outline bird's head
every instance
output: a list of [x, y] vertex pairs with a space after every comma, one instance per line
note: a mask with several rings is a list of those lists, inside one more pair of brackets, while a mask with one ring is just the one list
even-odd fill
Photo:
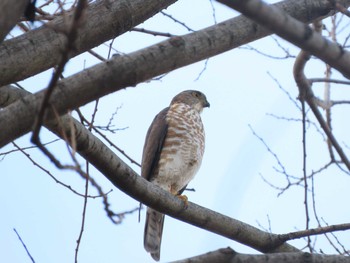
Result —
[[203, 108], [208, 107], [210, 107], [210, 105], [206, 98], [206, 97], [202, 92], [194, 90], [187, 90], [182, 92], [175, 96], [171, 102], [171, 104], [179, 103], [183, 103], [188, 105], [195, 109], [199, 112], [202, 112]]

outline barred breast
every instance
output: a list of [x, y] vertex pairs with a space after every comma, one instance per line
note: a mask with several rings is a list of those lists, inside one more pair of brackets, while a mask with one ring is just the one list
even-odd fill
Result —
[[170, 107], [166, 117], [168, 128], [167, 134], [164, 143], [157, 169], [157, 175], [153, 182], [175, 195], [193, 179], [201, 164], [204, 151], [205, 137], [203, 126], [199, 112], [187, 105], [182, 103], [175, 103]]

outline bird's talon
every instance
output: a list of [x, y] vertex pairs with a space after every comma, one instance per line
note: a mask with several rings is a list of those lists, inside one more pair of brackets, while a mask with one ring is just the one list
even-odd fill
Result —
[[188, 206], [188, 197], [185, 195], [178, 195], [176, 196], [184, 202], [184, 204], [185, 210]]

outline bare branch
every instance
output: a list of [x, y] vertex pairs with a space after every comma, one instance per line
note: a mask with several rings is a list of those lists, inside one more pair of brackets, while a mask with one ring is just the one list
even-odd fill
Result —
[[83, 123], [88, 123], [89, 126], [107, 142], [108, 142], [108, 144], [114, 148], [127, 158], [132, 164], [136, 164], [137, 166], [141, 167], [141, 165], [131, 157], [123, 150], [115, 144], [104, 134], [96, 127], [90, 124], [87, 119], [83, 116], [79, 110], [77, 110], [79, 116]]
[[[180, 37], [175, 37], [131, 54], [114, 57], [109, 61], [97, 65], [63, 80], [59, 81], [51, 97], [51, 103], [59, 114], [66, 113], [67, 109], [75, 109], [87, 103], [110, 93], [142, 82], [170, 71], [218, 54], [263, 36], [271, 33], [259, 27], [245, 17], [240, 16], [236, 18], [216, 25], [200, 31]], [[32, 126], [38, 103], [43, 97], [43, 92], [38, 92], [34, 98], [15, 103], [0, 112], [0, 126], [4, 128], [0, 130], [0, 147], [29, 131]], [[304, 1], [300, 0], [287, 1], [289, 5], [276, 5], [292, 11], [299, 10], [297, 6], [305, 9]], [[302, 20], [315, 18], [316, 14], [308, 12], [306, 17], [301, 17]], [[320, 12], [320, 5], [316, 6], [312, 11]], [[53, 112], [48, 112], [48, 120], [54, 116]], [[329, 6], [322, 1], [324, 9], [328, 10]], [[7, 130], [11, 127], [11, 131]]]
[[0, 2], [0, 8], [1, 12], [0, 21], [0, 42], [4, 41], [3, 40], [20, 19], [20, 17], [24, 14], [25, 8], [26, 8], [28, 4], [28, 0], [19, 0], [15, 1], [9, 0], [5, 0]]
[[[68, 189], [77, 195], [83, 197], [85, 196], [74, 189], [69, 185], [66, 184], [56, 178], [50, 171], [46, 169], [33, 159], [25, 150], [27, 148], [22, 148], [14, 142], [12, 142], [13, 144], [17, 149], [19, 151], [25, 155], [33, 164], [33, 165], [38, 167], [41, 170], [47, 174], [57, 183]], [[87, 196], [90, 198], [96, 198], [101, 197], [105, 195], [108, 195], [108, 193], [105, 193], [105, 194], [94, 196]]]
[[[65, 49], [65, 36], [55, 29], [65, 27], [66, 16], [72, 16], [69, 11], [59, 16], [45, 26], [4, 42], [0, 46], [0, 55], [1, 59], [0, 68], [2, 75], [0, 82], [0, 86], [15, 82], [26, 78], [51, 68], [59, 62], [61, 56], [61, 52]], [[87, 51], [109, 40], [126, 32], [175, 2], [177, 0], [166, 0], [162, 1], [154, 0], [136, 0], [132, 2], [128, 0], [110, 1], [99, 0], [90, 3], [86, 11], [86, 15], [89, 19], [81, 26], [79, 37], [75, 43], [75, 50], [69, 54], [71, 58]], [[9, 0], [11, 7], [13, 1]], [[100, 27], [101, 23], [105, 26]], [[20, 2], [19, 0], [14, 2]]]
[[[69, 143], [74, 141], [77, 152], [97, 169], [118, 188], [133, 198], [148, 206], [156, 209], [161, 212], [188, 223], [252, 247], [262, 252], [274, 252], [299, 251], [296, 248], [288, 244], [283, 244], [277, 239], [277, 235], [267, 233], [247, 224], [190, 202], [185, 209], [183, 202], [176, 197], [147, 181], [136, 173], [127, 165], [110, 149], [94, 136], [81, 124], [68, 115], [64, 115], [58, 124], [53, 122], [47, 124], [47, 127], [57, 135]], [[9, 91], [14, 90], [2, 88], [2, 92]], [[75, 132], [71, 133], [73, 124]], [[33, 95], [28, 95], [27, 98], [33, 97]], [[120, 214], [111, 214], [112, 217]], [[90, 177], [89, 181], [93, 184]], [[73, 136], [75, 138], [68, 139]]]
[[25, 250], [27, 254], [33, 263], [35, 263], [35, 261], [33, 257], [31, 255], [27, 247], [20, 236], [16, 229], [15, 228], [13, 229], [21, 243]]
[[85, 226], [85, 222], [87, 206], [89, 181], [89, 165], [87, 161], [86, 165], [87, 173], [86, 171], [85, 189], [84, 199], [83, 208], [82, 214], [81, 225], [77, 241], [76, 241], [75, 258], [75, 263], [78, 263], [78, 256], [80, 245], [82, 238]]
[[44, 119], [44, 115], [46, 111], [49, 106], [49, 100], [58, 80], [63, 72], [65, 66], [69, 59], [69, 53], [74, 49], [78, 31], [79, 25], [81, 25], [83, 21], [83, 13], [87, 5], [87, 0], [79, 0], [75, 11], [73, 17], [73, 19], [66, 33], [66, 46], [62, 53], [59, 63], [54, 73], [46, 90], [41, 104], [40, 109], [34, 123], [33, 133], [31, 139], [32, 142], [38, 146], [40, 150], [44, 153], [59, 167], [59, 163], [53, 157], [53, 156], [41, 142], [39, 135]]
[[134, 27], [136, 28], [131, 29], [131, 31], [139, 32], [152, 35], [155, 36], [172, 37], [176, 36], [176, 35], [168, 33], [159, 32], [145, 29], [143, 28], [138, 28]]
[[[273, 157], [277, 163], [277, 164], [279, 168], [275, 168], [276, 171], [284, 175], [287, 181], [287, 185], [289, 185], [285, 188], [288, 188], [290, 184], [291, 186], [290, 178], [295, 178], [293, 179], [297, 178], [293, 176], [288, 173], [287, 172], [285, 167], [282, 163], [278, 156], [267, 144], [264, 140], [264, 139], [259, 136], [250, 125], [248, 125], [253, 135], [264, 145], [267, 150]], [[268, 183], [271, 187], [272, 186], [277, 189], [281, 190], [281, 188], [278, 188]], [[263, 178], [266, 183], [267, 181]]]
[[213, 19], [215, 25], [216, 24], [217, 24], [216, 12], [213, 2], [213, 0], [209, 0], [211, 6]]
[[342, 224], [332, 225], [329, 226], [316, 228], [303, 230], [302, 231], [292, 232], [287, 234], [283, 234], [279, 235], [279, 238], [284, 241], [287, 241], [304, 237], [323, 234], [333, 232], [350, 230], [350, 223], [346, 223]]
[[316, 101], [316, 97], [315, 97], [311, 88], [311, 84], [304, 74], [304, 70], [306, 63], [311, 57], [310, 53], [305, 51], [301, 51], [298, 56], [294, 65], [293, 73], [294, 77], [299, 89], [299, 99], [302, 101], [306, 101], [310, 107], [319, 123], [322, 128], [326, 134], [328, 138], [339, 155], [343, 163], [344, 163], [348, 170], [350, 170], [350, 163], [342, 148], [337, 141], [329, 127], [326, 122], [323, 118], [317, 107]]
[[332, 0], [335, 2], [335, 6], [338, 11], [349, 17], [350, 17], [350, 13], [348, 9], [346, 8], [336, 0]]
[[[2, 156], [1, 160], [5, 159], [6, 156], [12, 153], [14, 153], [22, 150], [35, 149], [38, 147], [36, 146], [29, 146], [20, 148], [16, 145], [13, 143], [15, 145], [16, 149], [12, 149], [4, 152], [0, 152], [0, 156]], [[46, 143], [44, 143], [45, 146], [55, 142], [59, 141], [59, 139], [55, 139]]]
[[[308, 26], [280, 10], [275, 6], [267, 4], [259, 0], [249, 0], [245, 1], [235, 0], [217, 0], [220, 2], [228, 6], [237, 10], [248, 17], [276, 33], [276, 34], [294, 44], [302, 49], [307, 51], [323, 60], [325, 62], [341, 72], [345, 77], [350, 78], [350, 53], [346, 51], [340, 46], [331, 42], [317, 33], [313, 33], [312, 29]], [[344, 4], [348, 5], [349, 1], [345, 1]]]
[[273, 39], [276, 44], [277, 44], [278, 48], [280, 48], [284, 54], [284, 56], [278, 56], [270, 54], [268, 54], [250, 45], [247, 45], [239, 48], [243, 49], [252, 50], [259, 54], [272, 59], [284, 59], [295, 58], [295, 55], [292, 55], [287, 48], [283, 47], [278, 39], [272, 36], [271, 38]]
[[309, 80], [311, 83], [322, 82], [328, 82], [336, 84], [339, 84], [350, 85], [350, 81], [342, 80], [333, 79], [329, 78], [309, 78]]
[[307, 262], [328, 263], [334, 263], [332, 262], [343, 263], [348, 262], [348, 258], [343, 256], [335, 255], [312, 254], [308, 253], [280, 253], [259, 255], [253, 254], [244, 254], [238, 253], [229, 247], [210, 252], [197, 256], [185, 259], [171, 262], [174, 263], [210, 263], [214, 262], [219, 263], [240, 263], [244, 262], [257, 263], [303, 263]]
[[160, 13], [174, 21], [174, 22], [179, 24], [185, 28], [190, 32], [194, 32], [196, 31], [192, 29], [186, 25], [186, 24], [179, 20], [175, 18], [171, 15], [166, 13], [167, 12], [161, 11]]

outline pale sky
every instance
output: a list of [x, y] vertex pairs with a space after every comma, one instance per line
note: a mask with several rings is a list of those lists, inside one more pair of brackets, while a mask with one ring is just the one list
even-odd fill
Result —
[[[301, 122], [279, 120], [268, 115], [269, 113], [288, 118], [301, 118], [300, 112], [273, 80], [270, 73], [294, 99], [298, 94], [292, 73], [293, 59], [286, 60], [270, 59], [249, 50], [235, 49], [210, 59], [203, 74], [196, 80], [205, 65], [204, 61], [172, 72], [160, 80], [148, 82], [110, 95], [100, 100], [97, 125], [105, 125], [117, 107], [121, 107], [113, 122], [119, 128], [128, 128], [107, 136], [135, 160], [140, 162], [145, 135], [149, 125], [156, 114], [170, 103], [172, 97], [185, 89], [196, 89], [205, 93], [211, 106], [203, 112], [202, 118], [206, 133], [206, 149], [201, 169], [189, 186], [197, 191], [186, 193], [190, 201], [258, 227], [269, 228], [269, 220], [273, 233], [285, 233], [305, 228], [304, 196], [303, 187], [293, 187], [277, 198], [278, 192], [263, 181], [262, 176], [278, 186], [287, 186], [284, 176], [275, 171], [274, 167], [279, 168], [277, 162], [253, 133], [249, 126], [260, 136], [280, 159], [289, 174], [302, 178], [302, 137]], [[2, 214], [0, 221], [0, 262], [31, 262], [12, 228], [18, 231], [36, 262], [73, 262], [76, 243], [80, 229], [83, 199], [57, 184], [46, 174], [36, 167], [21, 153], [6, 155], [0, 163], [2, 169], [1, 176], [0, 207]], [[140, 224], [137, 222], [138, 214], [127, 215], [121, 225], [113, 225], [106, 215], [100, 198], [88, 200], [85, 230], [80, 248], [79, 262], [154, 262], [143, 248], [143, 233], [145, 212], [143, 208]], [[173, 219], [166, 216], [161, 251], [161, 263], [193, 256], [229, 246], [241, 253], [253, 253], [257, 252], [228, 239]], [[350, 178], [333, 167], [326, 172], [316, 177], [315, 182], [318, 213], [330, 224], [349, 222], [348, 213], [341, 202], [350, 198], [348, 187]], [[210, 1], [180, 1], [165, 10], [195, 30], [214, 24]], [[135, 208], [139, 203], [117, 189], [98, 171], [92, 169], [90, 173], [105, 191], [114, 190], [108, 196], [113, 211], [120, 212]], [[329, 160], [326, 144], [311, 125], [308, 129], [308, 171], [320, 168]], [[85, 182], [75, 173], [55, 169], [45, 156], [36, 150], [27, 150], [31, 157], [61, 180], [83, 194]], [[127, 53], [163, 40], [163, 38], [137, 33], [128, 33], [115, 40], [114, 46], [119, 52]], [[176, 34], [187, 34], [186, 30], [162, 15], [158, 15], [138, 27]], [[346, 135], [349, 127], [346, 106], [340, 106], [334, 110], [333, 119], [337, 135], [346, 143]], [[98, 62], [89, 55], [82, 55], [70, 61], [63, 75], [68, 76]], [[51, 75], [49, 71], [39, 77], [29, 79], [22, 83], [28, 90], [35, 92], [45, 87]], [[269, 54], [282, 54], [271, 37], [253, 43], [254, 47]], [[216, 19], [220, 22], [236, 15], [232, 10], [214, 3]], [[51, 144], [50, 149], [64, 162], [70, 162], [63, 142]], [[316, 64], [307, 70], [311, 76], [323, 77], [324, 65]], [[349, 91], [336, 87], [331, 95], [344, 99], [350, 96]], [[22, 147], [31, 146], [28, 135], [16, 141]], [[108, 47], [102, 45], [94, 51], [106, 56], [108, 52]], [[83, 110], [87, 117], [91, 116], [93, 104], [88, 104]], [[295, 56], [299, 50], [281, 41]], [[48, 141], [56, 137], [45, 131], [42, 136]], [[324, 242], [323, 250], [327, 253], [336, 253]], [[14, 148], [11, 144], [0, 150], [4, 152]], [[290, 242], [299, 247], [303, 246], [303, 241]], [[349, 234], [340, 235], [343, 244]], [[322, 96], [322, 86], [315, 91]], [[130, 166], [139, 173], [137, 165]], [[97, 192], [91, 187], [92, 195]], [[317, 227], [313, 220], [311, 227]]]

